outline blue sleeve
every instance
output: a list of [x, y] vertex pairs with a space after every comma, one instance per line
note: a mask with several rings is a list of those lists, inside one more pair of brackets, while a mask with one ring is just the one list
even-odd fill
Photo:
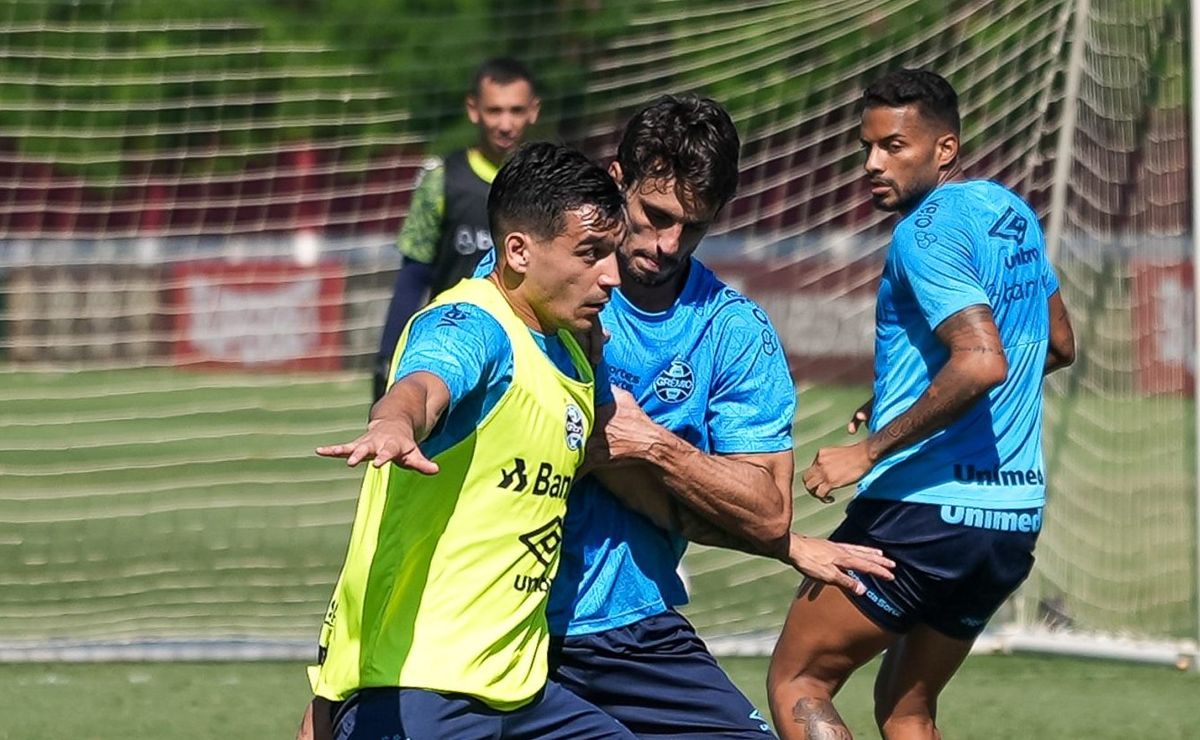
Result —
[[428, 372], [440, 378], [449, 389], [451, 410], [471, 392], [494, 385], [512, 365], [512, 348], [507, 335], [496, 320], [484, 310], [468, 303], [455, 303], [434, 308], [418, 316], [413, 322], [395, 374], [396, 380], [418, 371]]
[[612, 403], [615, 401], [612, 390], [609, 368], [606, 360], [602, 360], [596, 367], [594, 373], [595, 380], [594, 405], [598, 407]]
[[911, 228], [911, 238], [898, 238], [894, 244], [899, 271], [911, 289], [914, 297], [930, 328], [934, 330], [950, 316], [972, 305], [992, 305], [983, 286], [973, 254], [972, 225], [961, 217], [955, 218], [951, 209], [945, 209], [933, 219], [933, 223], [923, 228]]
[[1044, 270], [1042, 280], [1046, 296], [1049, 297], [1059, 290], [1060, 286], [1054, 267], [1051, 262], [1043, 247]]
[[476, 267], [472, 276], [474, 278], [484, 278], [494, 270], [496, 263], [496, 249], [493, 247], [484, 253]]
[[714, 378], [706, 422], [713, 451], [719, 454], [744, 454], [778, 452], [793, 448], [792, 429], [796, 406], [796, 396], [785, 354], [775, 330], [761, 309], [754, 305], [751, 316], [740, 317], [729, 322], [722, 334], [714, 368]]

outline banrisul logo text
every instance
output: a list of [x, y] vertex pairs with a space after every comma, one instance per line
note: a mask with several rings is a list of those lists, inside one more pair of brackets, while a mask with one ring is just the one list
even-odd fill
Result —
[[580, 409], [575, 404], [568, 404], [566, 409], [565, 422], [565, 436], [566, 444], [569, 450], [574, 451], [579, 450], [583, 443], [584, 439], [584, 418]]
[[656, 396], [663, 402], [673, 404], [682, 402], [691, 396], [695, 386], [695, 382], [693, 370], [686, 362], [676, 359], [656, 377], [653, 383], [653, 389]]

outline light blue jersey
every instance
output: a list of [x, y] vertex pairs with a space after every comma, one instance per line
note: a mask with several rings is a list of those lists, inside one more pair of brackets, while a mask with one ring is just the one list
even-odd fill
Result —
[[[631, 392], [651, 418], [702, 451], [715, 454], [766, 453], [791, 450], [795, 397], [784, 351], [764, 311], [724, 284], [694, 259], [681, 295], [672, 307], [661, 313], [646, 313], [633, 305], [617, 290], [600, 317], [611, 336], [604, 350], [612, 383]], [[552, 635], [582, 635], [624, 626], [687, 602], [687, 594], [676, 572], [687, 542], [669, 534], [622, 504], [590, 476], [576, 484], [569, 500], [559, 572], [549, 594], [548, 618]]]
[[1058, 282], [1046, 256], [1042, 232], [1035, 214], [1023, 200], [999, 184], [987, 181], [950, 182], [935, 189], [896, 225], [884, 268], [876, 307], [875, 404], [869, 428], [877, 432], [918, 400], [949, 355], [933, 331], [947, 318], [970, 305], [987, 305], [992, 310], [1009, 366], [1007, 379], [953, 423], [919, 443], [882, 459], [857, 486], [862, 497], [1001, 510], [1042, 507], [1046, 494], [1042, 446], [1042, 382], [1049, 335], [1048, 298], [1058, 290]]
[[[431, 309], [413, 318], [409, 336], [395, 374], [397, 380], [418, 371], [429, 372], [442, 380], [449, 390], [450, 400], [448, 407], [420, 448], [426, 457], [432, 458], [466, 438], [492, 410], [511, 384], [513, 372], [513, 353], [510, 339], [497, 320], [485, 310], [468, 303], [455, 303]], [[577, 378], [578, 373], [567, 349], [556, 336], [548, 337], [530, 329], [530, 334], [554, 365], [568, 377]], [[607, 376], [606, 362], [596, 369], [596, 405], [612, 402], [611, 386]]]

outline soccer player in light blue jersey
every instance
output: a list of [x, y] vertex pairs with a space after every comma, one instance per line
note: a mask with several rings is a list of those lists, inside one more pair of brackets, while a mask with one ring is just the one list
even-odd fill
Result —
[[621, 283], [600, 318], [610, 338], [604, 348], [617, 400], [606, 420], [601, 408], [586, 463], [596, 472], [572, 489], [564, 528], [561, 566], [550, 593], [547, 618], [558, 645], [551, 650], [551, 678], [614, 717], [640, 737], [762, 738], [770, 736], [770, 726], [724, 673], [678, 608], [688, 600], [676, 569], [689, 539], [776, 557], [825, 582], [862, 588], [845, 570], [874, 573], [886, 579], [888, 561], [875, 549], [791, 535], [793, 456], [791, 430], [795, 408], [794, 389], [776, 331], [761, 308], [724, 284], [692, 255], [718, 213], [736, 190], [740, 139], [727, 112], [713, 100], [667, 96], [642, 107], [627, 124], [611, 170], [627, 201], [628, 236], [617, 252]]
[[875, 687], [875, 718], [885, 739], [941, 738], [934, 720], [938, 697], [997, 608], [1029, 574], [1042, 515], [1046, 484], [1042, 450], [1042, 377], [1074, 360], [1074, 337], [1034, 211], [1018, 196], [995, 182], [964, 179], [959, 162], [959, 117], [956, 93], [946, 80], [929, 71], [899, 70], [877, 80], [863, 93], [861, 135], [873, 200], [878, 208], [900, 213], [885, 262], [877, 300], [874, 397], [852, 415], [848, 430], [853, 434], [865, 421], [870, 435], [854, 445], [821, 449], [803, 479], [808, 492], [826, 502], [839, 487], [857, 484], [857, 494], [832, 540], [878, 547], [897, 562], [893, 582], [858, 573], [867, 590], [858, 594], [806, 583], [794, 601], [772, 661], [768, 680], [772, 713], [783, 738], [850, 738], [831, 700], [853, 671], [886, 649]]

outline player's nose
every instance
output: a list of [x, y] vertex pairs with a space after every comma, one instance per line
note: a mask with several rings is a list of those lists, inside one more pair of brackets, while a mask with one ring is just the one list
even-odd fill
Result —
[[601, 259], [598, 264], [600, 271], [597, 278], [597, 283], [605, 292], [609, 292], [620, 284], [620, 280], [617, 256], [614, 250]]
[[659, 230], [658, 232], [657, 247], [660, 256], [673, 257], [679, 252], [682, 232], [682, 224], [674, 224], [670, 228]]
[[881, 174], [884, 170], [882, 150], [877, 147], [871, 147], [865, 160], [864, 165], [864, 169], [868, 175], [876, 175]]

